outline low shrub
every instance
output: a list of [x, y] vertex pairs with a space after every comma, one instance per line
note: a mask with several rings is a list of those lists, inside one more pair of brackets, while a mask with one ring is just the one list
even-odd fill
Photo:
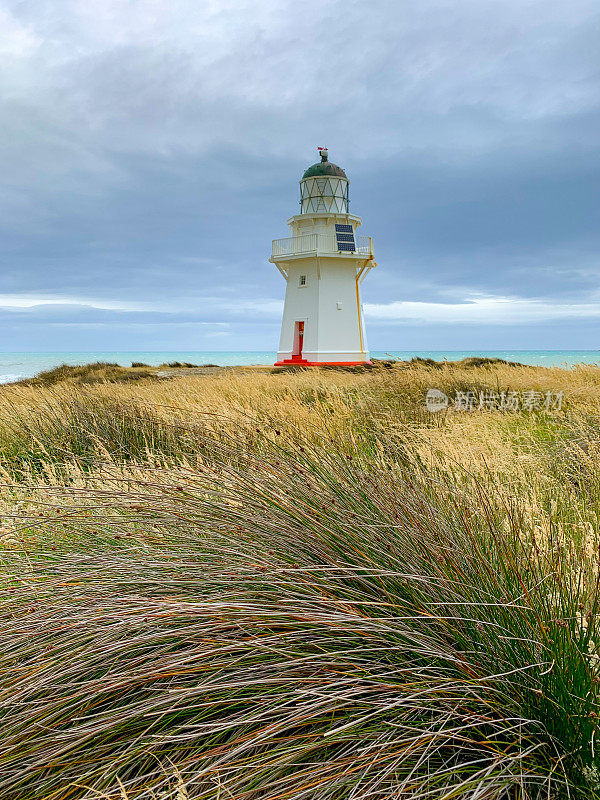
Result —
[[[104, 362], [98, 362], [89, 364], [76, 366], [64, 364], [49, 370], [41, 372], [33, 378], [25, 379], [17, 382], [21, 385], [40, 386], [50, 386], [60, 383], [66, 382], [82, 384], [90, 384], [106, 382], [124, 382], [154, 377], [153, 372], [141, 371], [132, 372], [127, 368], [114, 363]], [[137, 366], [146, 366], [139, 363]], [[137, 365], [132, 363], [132, 367]]]

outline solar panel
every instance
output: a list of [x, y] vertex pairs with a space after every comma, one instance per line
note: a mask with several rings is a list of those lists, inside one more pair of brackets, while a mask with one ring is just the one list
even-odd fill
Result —
[[335, 224], [335, 228], [336, 234], [339, 233], [351, 234], [353, 233], [353, 229], [351, 225], [345, 224]]
[[348, 243], [350, 242], [342, 242], [338, 241], [337, 246], [338, 247], [338, 251], [349, 251], [354, 252], [355, 250], [355, 246], [354, 242]]
[[354, 242], [354, 235], [351, 233], [337, 233], [336, 236], [338, 242]]

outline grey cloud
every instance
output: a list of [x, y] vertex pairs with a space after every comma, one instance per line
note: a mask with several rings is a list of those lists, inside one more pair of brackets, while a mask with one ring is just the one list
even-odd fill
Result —
[[[232, 320], [230, 345], [233, 350], [251, 340], [274, 349], [278, 324], [260, 320], [260, 304], [283, 296], [282, 280], [267, 260], [271, 238], [285, 234], [284, 220], [297, 209], [297, 179], [314, 157], [314, 145], [323, 143], [350, 174], [353, 209], [365, 217], [364, 232], [374, 235], [379, 266], [364, 286], [369, 303], [455, 301], [456, 292], [584, 302], [597, 286], [600, 83], [596, 42], [598, 15], [585, 0], [484, 3], [479, 0], [376, 0], [372, 3], [221, 0], [218, 5], [194, 0], [123, 3], [118, 0], [39, 0], [35, 2], [0, 3], [5, 71], [0, 79], [0, 165], [4, 179], [0, 192], [0, 293], [50, 293], [110, 300], [126, 299], [170, 310], [137, 313], [44, 307], [28, 314], [29, 331], [21, 312], [0, 315], [1, 341], [38, 335], [43, 343], [44, 325], [97, 326], [99, 345], [111, 325], [110, 338], [127, 346], [134, 325], [170, 329], [163, 336], [174, 347], [177, 325]], [[254, 303], [255, 315], [237, 333], [235, 301]], [[370, 322], [377, 338], [407, 336]]]

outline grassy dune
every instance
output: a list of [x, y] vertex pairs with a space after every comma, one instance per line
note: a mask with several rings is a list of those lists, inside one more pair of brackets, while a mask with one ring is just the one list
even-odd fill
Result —
[[[411, 364], [359, 374], [319, 371], [284, 374], [237, 372], [162, 381], [142, 376], [134, 382], [58, 383], [7, 387], [0, 391], [1, 550], [0, 798], [148, 798], [182, 800], [322, 800], [418, 798], [474, 800], [600, 798], [600, 756], [597, 738], [600, 686], [599, 576], [600, 448], [600, 369]], [[430, 413], [424, 409], [425, 392], [433, 386], [445, 391], [564, 391], [562, 411], [503, 412]]]

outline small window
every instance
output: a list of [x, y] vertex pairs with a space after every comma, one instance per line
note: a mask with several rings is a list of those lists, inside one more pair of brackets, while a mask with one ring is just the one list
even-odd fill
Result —
[[299, 286], [306, 286], [307, 282], [307, 276], [305, 275], [300, 275], [299, 278]]

